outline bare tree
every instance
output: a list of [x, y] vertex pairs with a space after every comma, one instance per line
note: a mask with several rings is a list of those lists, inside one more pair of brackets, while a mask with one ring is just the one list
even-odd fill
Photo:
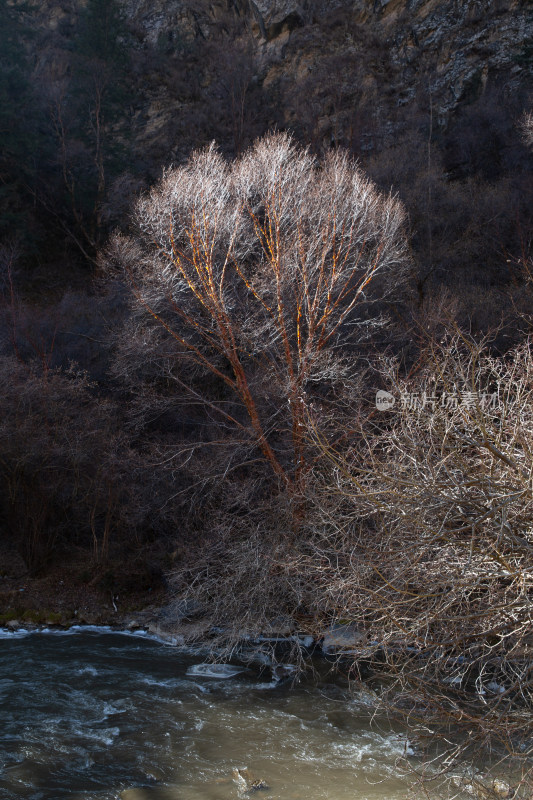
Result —
[[527, 145], [531, 147], [533, 146], [533, 112], [529, 112], [524, 115], [521, 126], [524, 140]]
[[[400, 283], [407, 258], [403, 207], [393, 196], [383, 196], [344, 152], [333, 152], [320, 165], [286, 135], [274, 134], [261, 139], [240, 159], [227, 164], [214, 146], [193, 154], [186, 165], [169, 170], [151, 193], [139, 200], [135, 211], [133, 236], [115, 236], [106, 266], [121, 265], [129, 280], [138, 314], [136, 331], [123, 346], [124, 370], [130, 370], [132, 362], [152, 362], [236, 435], [240, 447], [248, 448], [248, 459], [262, 458], [281, 485], [298, 492], [311, 465], [306, 424], [354, 379], [348, 346], [361, 339], [364, 326], [376, 322], [379, 310], [370, 307]], [[198, 373], [191, 379], [191, 365]]]

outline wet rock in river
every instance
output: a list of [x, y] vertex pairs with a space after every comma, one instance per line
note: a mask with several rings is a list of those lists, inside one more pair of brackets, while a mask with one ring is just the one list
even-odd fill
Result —
[[233, 781], [237, 784], [240, 794], [251, 794], [257, 791], [263, 790], [267, 790], [270, 788], [266, 781], [260, 778], [256, 778], [247, 768], [236, 768], [232, 770]]

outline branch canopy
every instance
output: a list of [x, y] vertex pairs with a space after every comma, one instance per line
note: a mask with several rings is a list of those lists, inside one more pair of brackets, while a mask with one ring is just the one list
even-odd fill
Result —
[[[286, 134], [272, 134], [260, 140], [238, 160], [228, 164], [214, 145], [193, 154], [185, 165], [167, 170], [158, 186], [136, 203], [134, 238], [115, 237], [111, 258], [126, 270], [138, 304], [178, 345], [179, 352], [224, 383], [242, 405], [254, 440], [278, 475], [299, 472], [304, 462], [303, 437], [312, 386], [347, 379], [347, 347], [361, 339], [362, 323], [376, 322], [380, 308], [369, 309], [400, 283], [407, 260], [404, 208], [395, 197], [382, 195], [344, 151], [331, 152], [320, 164]], [[284, 457], [269, 440], [289, 430], [290, 445], [284, 444]]]

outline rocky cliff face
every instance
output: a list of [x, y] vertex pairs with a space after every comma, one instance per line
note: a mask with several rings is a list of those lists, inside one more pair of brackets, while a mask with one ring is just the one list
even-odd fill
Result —
[[[203, 137], [224, 139], [224, 131], [217, 132], [216, 105], [222, 106], [223, 127], [234, 130], [231, 145], [238, 150], [251, 135], [271, 126], [289, 126], [321, 147], [340, 142], [361, 151], [396, 138], [413, 109], [423, 106], [426, 114], [432, 113], [436, 125], [446, 129], [458, 106], [477, 100], [493, 84], [508, 96], [526, 94], [533, 68], [533, 10], [528, 0], [300, 0], [120, 0], [132, 32], [130, 45], [145, 64], [131, 79], [139, 81], [143, 100], [131, 109], [132, 126], [143, 150], [154, 148], [159, 159], [167, 149], [169, 161]], [[68, 39], [83, 0], [46, 0], [32, 13], [35, 26], [56, 44], [56, 57], [41, 49], [38, 70], [46, 60], [59, 80], [62, 74], [61, 60], [57, 55], [57, 42]], [[191, 131], [190, 119], [182, 127], [176, 122], [199, 114], [208, 117]]]
[[[428, 113], [430, 105], [437, 124], [446, 127], [458, 106], [479, 98], [491, 84], [497, 83], [508, 96], [525, 90], [532, 73], [533, 13], [528, 0], [445, 0], [369, 0], [318, 2], [287, 0], [254, 0], [235, 2], [188, 3], [183, 0], [171, 1], [123, 0], [127, 14], [139, 32], [139, 48], [164, 48], [171, 63], [192, 47], [207, 52], [214, 42], [226, 58], [248, 51], [249, 87], [239, 87], [246, 105], [251, 85], [262, 90], [262, 103], [273, 107], [265, 122], [298, 127], [304, 117], [315, 116], [308, 131], [324, 145], [338, 141], [349, 144], [356, 128], [361, 141], [369, 146], [379, 124], [392, 138], [418, 97], [424, 95]], [[177, 112], [180, 98], [172, 97], [171, 91], [160, 93], [155, 108], [148, 112], [148, 126], [159, 129], [165, 125], [164, 116]], [[216, 52], [201, 62], [201, 85], [207, 96], [220, 66]]]

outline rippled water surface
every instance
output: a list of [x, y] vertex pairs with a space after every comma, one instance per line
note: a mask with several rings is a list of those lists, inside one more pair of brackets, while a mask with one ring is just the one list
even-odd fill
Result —
[[[391, 800], [406, 797], [406, 784], [400, 780], [396, 762], [406, 748], [400, 735], [370, 722], [371, 712], [363, 697], [340, 688], [305, 681], [275, 685], [268, 675], [252, 671], [214, 679], [196, 667], [204, 658], [139, 636], [111, 632], [65, 632], [0, 635], [0, 799], [27, 798], [42, 800], [120, 798], [124, 800], [301, 800], [377, 798]], [[263, 780], [270, 788], [251, 792], [233, 779], [233, 769], [249, 769], [245, 776]]]

